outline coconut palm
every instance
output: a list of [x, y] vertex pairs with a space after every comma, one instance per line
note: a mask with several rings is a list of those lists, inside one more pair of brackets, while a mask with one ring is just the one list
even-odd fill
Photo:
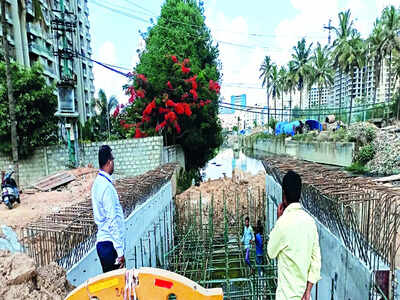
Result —
[[336, 39], [333, 43], [333, 48], [332, 55], [333, 65], [334, 69], [339, 71], [340, 79], [339, 102], [339, 118], [341, 117], [342, 97], [342, 79], [344, 71], [345, 66], [340, 63], [344, 60], [338, 60], [344, 50], [348, 47], [348, 43], [354, 33], [355, 34], [357, 32], [354, 26], [353, 20], [351, 18], [351, 14], [350, 10], [338, 13], [339, 25], [336, 27], [332, 27], [336, 35]]
[[286, 79], [285, 92], [288, 92], [289, 94], [289, 121], [291, 121], [292, 113], [292, 96], [293, 92], [296, 88], [297, 83], [296, 80], [296, 74], [294, 71], [294, 64], [291, 60], [288, 64], [288, 67]]
[[[353, 84], [354, 74], [358, 69], [362, 69], [365, 65], [366, 61], [366, 57], [365, 55], [366, 51], [365, 42], [360, 38], [360, 34], [356, 31], [354, 31], [349, 39], [345, 43], [341, 43], [340, 48], [336, 48], [335, 50], [339, 49], [340, 53], [337, 57], [337, 62], [341, 67], [342, 71], [350, 76], [351, 82]], [[354, 89], [352, 86], [350, 93], [350, 107], [349, 114], [348, 123], [350, 126], [352, 112], [352, 108], [354, 97]]]
[[259, 78], [262, 79], [262, 87], [266, 87], [267, 91], [267, 101], [268, 113], [267, 117], [268, 119], [268, 123], [266, 124], [269, 124], [270, 118], [270, 91], [270, 86], [272, 67], [273, 69], [274, 64], [269, 56], [265, 56], [264, 60], [260, 67], [259, 71], [261, 72]]
[[284, 119], [284, 94], [286, 90], [287, 80], [287, 71], [285, 67], [283, 66], [280, 67], [278, 74], [279, 87], [281, 99], [281, 121], [285, 120]]
[[[373, 30], [371, 34], [368, 39], [369, 51], [368, 55], [370, 60], [373, 64], [374, 88], [373, 106], [375, 105], [377, 96], [377, 89], [380, 83], [380, 79], [382, 66], [383, 56], [380, 50], [380, 46], [383, 40], [383, 25], [378, 18], [375, 22]], [[372, 114], [375, 113], [373, 109]]]
[[108, 100], [105, 93], [101, 88], [98, 93], [98, 97], [95, 102], [97, 107], [99, 111], [98, 118], [99, 116], [100, 125], [100, 129], [103, 131], [107, 130], [109, 136], [110, 138], [110, 114], [112, 110], [118, 106], [118, 100], [115, 96], [111, 96]]
[[276, 101], [280, 96], [281, 91], [280, 86], [280, 81], [278, 67], [275, 65], [273, 65], [271, 72], [271, 78], [270, 89], [270, 93], [274, 101], [274, 119], [277, 120], [277, 108]]
[[382, 15], [381, 20], [383, 27], [382, 41], [378, 49], [384, 57], [388, 57], [389, 73], [389, 78], [388, 83], [389, 87], [388, 94], [388, 101], [392, 100], [391, 99], [392, 75], [392, 60], [394, 51], [400, 52], [400, 39], [398, 33], [400, 30], [400, 16], [398, 11], [393, 5], [384, 9]]
[[293, 70], [296, 75], [296, 79], [298, 84], [298, 89], [300, 93], [300, 110], [302, 107], [302, 96], [303, 90], [305, 85], [309, 79], [310, 75], [310, 64], [309, 64], [312, 52], [312, 42], [308, 47], [305, 38], [304, 38], [297, 42], [297, 46], [293, 47], [294, 52], [292, 55], [293, 66]]
[[318, 43], [316, 49], [314, 50], [314, 54], [312, 58], [312, 70], [313, 68], [312, 84], [317, 84], [319, 92], [318, 113], [318, 120], [321, 121], [320, 117], [321, 115], [321, 106], [322, 92], [323, 88], [326, 88], [333, 85], [334, 79], [334, 71], [331, 66], [330, 55], [329, 51], [328, 46], [322, 47], [320, 43]]

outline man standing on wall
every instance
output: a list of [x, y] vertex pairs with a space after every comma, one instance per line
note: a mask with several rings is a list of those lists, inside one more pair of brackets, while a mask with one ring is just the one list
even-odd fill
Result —
[[112, 175], [114, 171], [114, 159], [111, 148], [107, 145], [100, 146], [98, 157], [100, 170], [93, 184], [91, 193], [92, 195], [92, 203], [94, 219], [98, 228], [96, 246], [98, 255], [102, 266], [103, 272], [111, 271], [125, 266], [125, 259], [124, 255], [125, 247], [125, 221], [123, 212], [116, 189], [113, 184]]
[[309, 214], [304, 211], [299, 202], [301, 194], [301, 179], [299, 175], [292, 171], [288, 171], [283, 179], [282, 186], [282, 202], [278, 207], [277, 215], [278, 219], [270, 235], [267, 249], [269, 257], [278, 259], [278, 285], [276, 295], [276, 300], [284, 300], [288, 299], [299, 300], [309, 300], [311, 297], [311, 291], [312, 287], [320, 278], [321, 260], [318, 234], [316, 225], [314, 220]]

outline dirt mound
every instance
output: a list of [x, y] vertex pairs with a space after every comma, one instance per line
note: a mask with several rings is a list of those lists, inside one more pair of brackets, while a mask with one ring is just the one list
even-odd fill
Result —
[[90, 199], [90, 193], [92, 184], [97, 174], [97, 169], [85, 167], [71, 170], [69, 172], [77, 177], [75, 180], [64, 186], [59, 187], [52, 191], [48, 192], [41, 192], [37, 191], [32, 194], [25, 193], [21, 194], [21, 204], [16, 205], [11, 211], [4, 205], [0, 203], [0, 224], [4, 224], [12, 228], [20, 235], [20, 229], [29, 223], [33, 222], [41, 217], [58, 211], [63, 208], [80, 202], [87, 199]]
[[54, 263], [40, 268], [36, 268], [33, 259], [22, 253], [12, 254], [8, 252], [0, 251], [0, 300], [13, 300], [28, 299], [53, 300], [64, 299], [73, 288], [68, 282], [66, 278], [66, 271]]
[[255, 224], [256, 220], [262, 215], [264, 210], [262, 198], [265, 192], [265, 173], [261, 172], [256, 175], [252, 175], [239, 170], [235, 169], [231, 178], [226, 177], [201, 183], [201, 186], [193, 186], [181, 194], [177, 195], [176, 200], [177, 209], [180, 216], [188, 216], [188, 211], [195, 211], [197, 215], [200, 196], [202, 200], [202, 216], [203, 224], [207, 224], [212, 196], [214, 201], [213, 206], [214, 210], [213, 214], [214, 224], [217, 226], [222, 226], [224, 219], [224, 202], [226, 202], [229, 223], [233, 224], [235, 216], [239, 213], [241, 217], [249, 215], [251, 224]]

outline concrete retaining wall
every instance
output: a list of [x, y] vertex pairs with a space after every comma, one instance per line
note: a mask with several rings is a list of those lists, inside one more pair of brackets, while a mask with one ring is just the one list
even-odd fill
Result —
[[[321, 272], [322, 279], [312, 289], [312, 300], [325, 299], [341, 300], [343, 299], [350, 300], [354, 300], [369, 299], [369, 295], [372, 272], [355, 256], [345, 247], [343, 243], [332, 234], [325, 226], [315, 219], [318, 229], [322, 263]], [[281, 186], [271, 176], [267, 175], [266, 178], [266, 215], [268, 219], [266, 226], [267, 236], [276, 221], [276, 216], [277, 206], [281, 201], [282, 193]]]
[[[171, 182], [167, 182], [157, 193], [153, 195], [142, 204], [136, 208], [126, 220], [126, 251], [125, 256], [127, 268], [156, 267], [158, 261], [162, 264], [165, 253], [171, 249], [173, 244], [173, 213], [172, 190]], [[67, 272], [67, 278], [73, 285], [77, 286], [83, 283], [88, 279], [102, 273], [100, 262], [94, 246], [84, 257]]]
[[[185, 163], [183, 151], [181, 147], [172, 146], [163, 148], [163, 141], [162, 137], [150, 137], [141, 139], [130, 139], [89, 143], [82, 143], [80, 146], [80, 165], [86, 165], [91, 164], [97, 168], [98, 166], [98, 150], [101, 145], [108, 144], [113, 149], [113, 153], [115, 157], [115, 179], [123, 177], [140, 175], [149, 170], [153, 169], [166, 162], [178, 162], [184, 167]], [[67, 147], [63, 145], [57, 145], [37, 149], [30, 158], [19, 162], [20, 182], [21, 187], [28, 186], [33, 183], [38, 179], [47, 175], [69, 168], [69, 155]], [[0, 154], [0, 170], [8, 170], [12, 163], [11, 158]]]
[[259, 139], [252, 144], [248, 139], [242, 144], [246, 147], [275, 154], [289, 155], [297, 158], [309, 161], [340, 166], [350, 166], [352, 162], [355, 145], [354, 143], [314, 142], [309, 142], [287, 141], [279, 139]]

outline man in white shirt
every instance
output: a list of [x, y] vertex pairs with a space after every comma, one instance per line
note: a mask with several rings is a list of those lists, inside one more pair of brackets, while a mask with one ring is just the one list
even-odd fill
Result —
[[98, 228], [96, 244], [97, 252], [102, 266], [103, 272], [111, 271], [125, 266], [125, 259], [124, 255], [125, 249], [125, 220], [123, 212], [116, 189], [113, 184], [113, 180], [111, 176], [114, 171], [114, 159], [111, 148], [107, 145], [100, 146], [98, 155], [100, 170], [93, 184], [91, 192], [92, 196], [92, 203], [94, 220]]

